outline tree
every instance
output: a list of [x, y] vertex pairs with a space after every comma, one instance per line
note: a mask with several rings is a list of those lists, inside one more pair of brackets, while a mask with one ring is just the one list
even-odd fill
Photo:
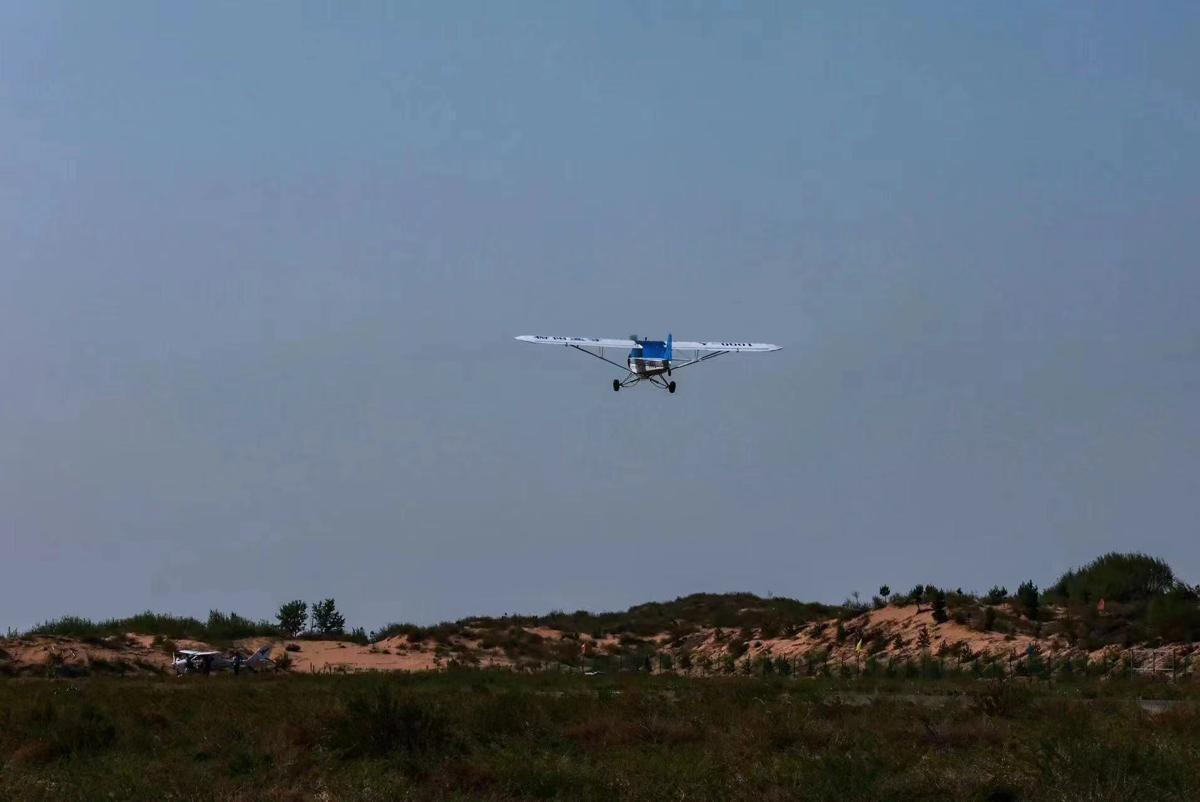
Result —
[[281, 605], [276, 617], [279, 623], [279, 627], [290, 637], [296, 637], [304, 628], [307, 618], [307, 604], [300, 600], [294, 600]]
[[991, 631], [994, 629], [996, 621], [996, 612], [994, 607], [989, 606], [985, 609], [983, 625], [983, 629], [986, 631]]
[[887, 599], [891, 594], [891, 588], [885, 584], [880, 586], [879, 590], [879, 594], [882, 598]]
[[946, 608], [946, 593], [940, 589], [936, 589], [932, 596], [931, 602], [933, 610], [933, 618], [938, 623], [945, 623], [949, 618]]
[[344, 630], [345, 622], [345, 617], [336, 610], [334, 598], [328, 598], [322, 601], [313, 603], [312, 612], [313, 630], [322, 634], [339, 634]]
[[1004, 601], [1009, 596], [1006, 587], [1000, 586], [993, 586], [986, 595], [986, 600], [988, 604], [998, 604]]
[[1048, 595], [1063, 601], [1069, 600], [1087, 603], [1103, 598], [1109, 601], [1126, 602], [1149, 599], [1170, 592], [1180, 584], [1169, 566], [1163, 560], [1139, 553], [1113, 553], [1102, 556], [1081, 568], [1065, 572], [1055, 584], [1048, 589]]
[[1037, 620], [1039, 603], [1039, 599], [1038, 588], [1030, 579], [1018, 586], [1017, 597], [1020, 607], [1031, 620]]
[[919, 610], [924, 595], [925, 589], [924, 585], [918, 583], [910, 593], [910, 597], [916, 604]]
[[924, 625], [921, 625], [918, 632], [917, 645], [923, 650], [928, 649], [931, 643], [931, 639], [927, 629]]
[[1147, 624], [1151, 634], [1166, 641], [1192, 641], [1200, 630], [1200, 607], [1190, 592], [1179, 590], [1153, 598], [1150, 603], [1147, 618]]

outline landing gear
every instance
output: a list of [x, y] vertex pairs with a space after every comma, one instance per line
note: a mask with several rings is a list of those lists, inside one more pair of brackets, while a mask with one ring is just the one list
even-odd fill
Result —
[[664, 389], [673, 394], [676, 392], [676, 381], [669, 381], [659, 374], [639, 375], [632, 372], [623, 379], [614, 379], [612, 382], [612, 387], [615, 392], [623, 388], [634, 386], [642, 382], [647, 382], [660, 389]]

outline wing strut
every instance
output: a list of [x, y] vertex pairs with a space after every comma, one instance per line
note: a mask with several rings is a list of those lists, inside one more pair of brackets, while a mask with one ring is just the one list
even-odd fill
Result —
[[671, 365], [671, 370], [676, 371], [682, 368], [715, 358], [725, 354], [731, 353], [731, 351], [716, 351], [709, 352], [704, 355], [682, 363]]
[[577, 345], [568, 343], [567, 346], [593, 357], [599, 359], [615, 366], [623, 370], [628, 371], [628, 366], [614, 361], [600, 354], [595, 353]]

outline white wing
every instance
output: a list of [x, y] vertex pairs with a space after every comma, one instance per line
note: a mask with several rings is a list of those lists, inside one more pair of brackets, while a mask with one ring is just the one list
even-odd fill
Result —
[[673, 350], [711, 351], [744, 352], [768, 352], [781, 350], [781, 347], [773, 344], [738, 341], [681, 341], [676, 340], [672, 342]]
[[544, 344], [583, 347], [606, 348], [619, 348], [640, 349], [641, 345], [633, 340], [627, 339], [597, 338], [532, 335], [522, 335], [514, 338], [519, 341]]

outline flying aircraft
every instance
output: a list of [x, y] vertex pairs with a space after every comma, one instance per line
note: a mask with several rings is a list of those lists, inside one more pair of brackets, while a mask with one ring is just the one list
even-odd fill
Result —
[[[613, 379], [611, 388], [615, 391], [646, 381], [671, 393], [676, 392], [676, 383], [672, 378], [673, 371], [709, 360], [727, 353], [748, 352], [767, 352], [781, 350], [779, 345], [738, 341], [674, 341], [669, 333], [665, 341], [642, 339], [635, 335], [627, 339], [526, 335], [516, 336], [516, 340], [533, 343], [566, 346], [607, 362], [628, 372], [624, 379]], [[609, 348], [630, 349], [625, 364], [609, 359], [606, 352]], [[690, 352], [690, 356], [680, 359], [675, 356], [676, 351]]]
[[229, 670], [237, 671], [244, 667], [254, 671], [273, 663], [270, 657], [272, 646], [269, 642], [249, 657], [245, 658], [238, 654], [230, 656], [218, 651], [205, 651], [185, 649], [177, 650], [173, 653], [173, 665], [177, 674], [194, 673], [208, 673], [212, 671]]

